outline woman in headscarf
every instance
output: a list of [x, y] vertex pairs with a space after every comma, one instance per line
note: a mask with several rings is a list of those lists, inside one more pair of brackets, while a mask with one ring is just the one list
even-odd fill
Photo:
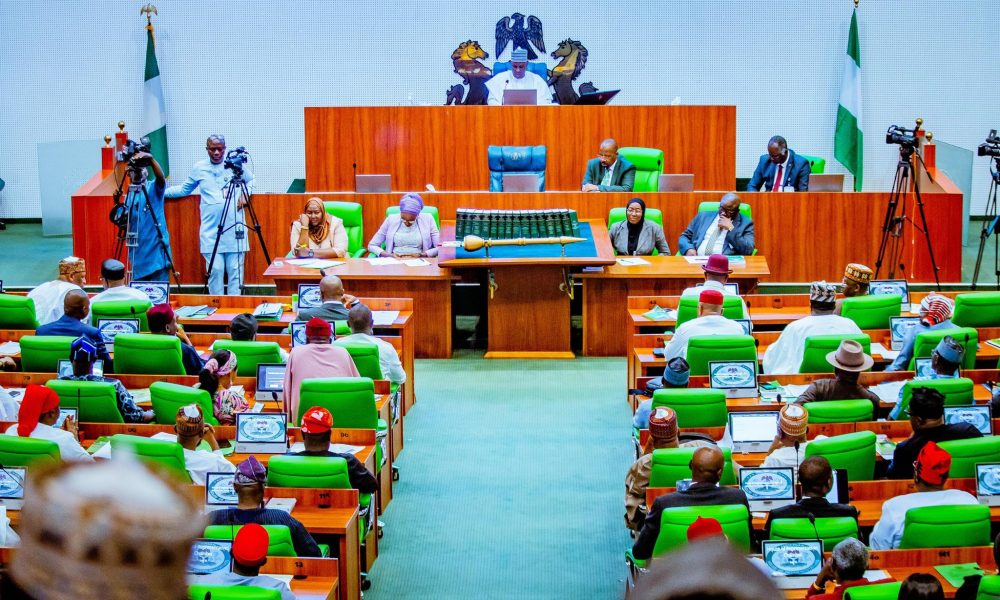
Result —
[[400, 199], [399, 213], [388, 215], [377, 232], [369, 242], [368, 249], [374, 256], [419, 257], [430, 257], [437, 256], [439, 243], [439, 230], [432, 215], [421, 212], [424, 205], [421, 197], [414, 193], [408, 193]]
[[323, 202], [320, 198], [314, 197], [307, 200], [303, 214], [292, 224], [290, 240], [291, 250], [296, 257], [338, 258], [346, 256], [348, 247], [348, 237], [342, 220], [326, 212]]
[[633, 255], [646, 256], [651, 255], [654, 249], [662, 255], [670, 255], [670, 250], [661, 226], [645, 219], [646, 206], [640, 198], [633, 198], [626, 204], [626, 220], [614, 224], [610, 229], [609, 234], [615, 251], [620, 255]]

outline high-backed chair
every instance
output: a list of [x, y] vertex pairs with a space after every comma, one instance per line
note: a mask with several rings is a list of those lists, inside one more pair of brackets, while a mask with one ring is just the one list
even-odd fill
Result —
[[182, 446], [178, 443], [125, 434], [116, 434], [111, 437], [111, 449], [112, 457], [118, 454], [131, 452], [141, 461], [176, 476], [181, 481], [190, 482], [190, 476], [187, 470]]
[[47, 382], [46, 386], [54, 390], [59, 397], [61, 407], [79, 409], [79, 422], [104, 423], [124, 423], [123, 417], [118, 408], [116, 388], [113, 383], [105, 382], [62, 380], [53, 379]]
[[958, 294], [955, 299], [955, 309], [951, 320], [955, 325], [963, 327], [1000, 327], [1000, 292], [977, 292]]
[[[689, 296], [682, 296], [679, 300], [677, 312], [676, 327], [689, 320], [697, 318], [699, 298], [696, 294]], [[741, 319], [745, 317], [743, 310], [743, 304], [740, 297], [725, 295], [723, 301], [723, 316], [730, 319]]]
[[664, 154], [662, 150], [654, 148], [630, 147], [620, 147], [617, 154], [636, 166], [636, 173], [632, 192], [636, 193], [651, 192], [658, 192], [659, 177], [663, 172]]
[[[677, 480], [691, 477], [691, 472], [689, 464], [697, 448], [665, 448], [653, 450], [649, 487], [675, 487]], [[736, 485], [736, 480], [732, 464], [731, 448], [720, 448], [724, 456], [724, 468], [719, 485]]]
[[197, 404], [201, 409], [206, 423], [216, 426], [220, 425], [214, 415], [214, 409], [211, 397], [207, 391], [183, 385], [159, 381], [150, 384], [150, 395], [156, 423], [163, 425], [173, 425], [176, 421], [177, 412], [181, 407], [192, 404]]
[[213, 350], [229, 350], [237, 356], [237, 375], [241, 377], [255, 377], [257, 373], [257, 366], [261, 363], [279, 363], [284, 362], [281, 357], [280, 348], [278, 342], [248, 341], [237, 341], [226, 339], [217, 339], [213, 345]]
[[861, 431], [812, 441], [805, 447], [805, 457], [820, 456], [827, 458], [833, 469], [846, 469], [849, 481], [871, 480], [874, 474], [876, 434], [871, 431]]
[[956, 342], [964, 348], [965, 352], [962, 369], [975, 369], [976, 351], [978, 343], [978, 330], [970, 327], [956, 327], [956, 328], [932, 330], [918, 333], [915, 339], [913, 356], [908, 367], [910, 371], [915, 370], [915, 359], [920, 358], [926, 358], [931, 357], [933, 351], [944, 337], [949, 336], [953, 337]]
[[[421, 213], [429, 214], [433, 217], [438, 228], [440, 229], [439, 209], [435, 206], [428, 206], [426, 205], [422, 208]], [[400, 210], [398, 205], [393, 205], [386, 208], [386, 217], [396, 214], [399, 214]]]
[[835, 334], [831, 335], [819, 335], [806, 337], [804, 347], [803, 358], [799, 368], [799, 373], [833, 373], [835, 368], [825, 359], [828, 353], [836, 351], [843, 340], [853, 340], [861, 344], [866, 354], [871, 354], [871, 343], [870, 336], [866, 334]]
[[687, 543], [687, 529], [698, 517], [713, 518], [719, 521], [729, 544], [745, 552], [750, 550], [750, 529], [749, 512], [745, 505], [692, 506], [665, 508], [661, 513], [661, 527], [651, 555], [658, 556]]
[[146, 312], [152, 305], [150, 301], [146, 300], [116, 300], [114, 301], [104, 301], [91, 304], [91, 310], [92, 322], [96, 325], [99, 319], [132, 319], [134, 318], [139, 320], [140, 331], [147, 331], [149, 330]]
[[238, 585], [226, 586], [196, 584], [188, 587], [188, 600], [203, 600], [209, 597], [213, 600], [282, 600], [281, 591], [277, 589]]
[[20, 339], [21, 361], [21, 367], [24, 372], [33, 372], [56, 373], [58, 361], [70, 358], [70, 347], [75, 338], [71, 336], [35, 336], [24, 336]]
[[872, 402], [866, 399], [822, 401], [805, 403], [805, 407], [808, 412], [808, 423], [812, 424], [827, 423], [847, 423], [873, 420], [874, 406]]
[[1000, 462], [1000, 436], [985, 436], [983, 437], [947, 441], [939, 443], [940, 448], [948, 452], [952, 458], [952, 463], [949, 476], [953, 478], [976, 477], [976, 464]]
[[934, 389], [942, 393], [945, 399], [944, 406], [967, 406], [974, 403], [974, 384], [970, 378], [956, 378], [954, 379], [924, 379], [910, 380], [904, 383], [902, 390], [903, 394], [900, 403], [899, 420], [908, 420], [908, 406], [911, 400], [914, 389], [922, 387]]
[[128, 374], [184, 375], [185, 371], [182, 359], [180, 341], [177, 337], [169, 335], [134, 334], [123, 334], [115, 336], [115, 350], [114, 361], [115, 373]]
[[488, 149], [488, 166], [490, 173], [490, 192], [503, 192], [503, 174], [534, 174], [538, 176], [538, 191], [545, 191], [546, 149], [545, 145], [533, 146], [496, 146], [490, 145]]
[[655, 390], [652, 400], [652, 406], [653, 410], [660, 406], [665, 406], [671, 408], [676, 412], [678, 427], [682, 428], [722, 426], [728, 424], [728, 415], [726, 401], [726, 395], [724, 391], [705, 388], [665, 388]]
[[[757, 348], [754, 337], [748, 335], [706, 335], [689, 337], [686, 359], [690, 366], [690, 376], [709, 375], [709, 361], [733, 361], [738, 360], [757, 361]], [[734, 298], [737, 302], [740, 298]]]
[[[262, 525], [267, 532], [269, 539], [267, 556], [288, 557], [294, 557], [298, 556], [295, 550], [289, 527], [285, 525]], [[205, 528], [204, 537], [210, 539], [232, 540], [243, 525], [226, 525], [209, 525]]]
[[840, 314], [845, 318], [853, 320], [861, 330], [874, 329], [888, 329], [891, 317], [898, 317], [901, 312], [901, 296], [890, 294], [888, 295], [873, 295], [844, 298]]
[[352, 341], [348, 342], [337, 340], [334, 344], [345, 348], [351, 356], [361, 377], [366, 377], [375, 380], [384, 379], [379, 360], [379, 350], [377, 345], [373, 343], [359, 342]]
[[[378, 440], [383, 441], [388, 431], [388, 424], [382, 419], [378, 418], [374, 394], [374, 385], [372, 379], [367, 377], [321, 378], [304, 380], [301, 385], [299, 407], [294, 423], [301, 423], [303, 416], [308, 409], [314, 406], [320, 406], [330, 411], [337, 428], [375, 429]], [[377, 443], [376, 448], [376, 460], [380, 469], [384, 458], [383, 443]]]
[[826, 159], [824, 158], [799, 154], [800, 158], [805, 158], [809, 162], [811, 174], [823, 174], [825, 171]]
[[845, 590], [844, 600], [897, 600], [902, 583], [897, 581], [878, 584], [874, 584], [852, 587]]
[[59, 446], [54, 442], [47, 440], [25, 437], [20, 437], [16, 435], [0, 435], [0, 464], [9, 467], [29, 467], [36, 461], [49, 461], [58, 463], [61, 458]]
[[[705, 201], [698, 204], [698, 212], [710, 212], [715, 213], [719, 212], [720, 201]], [[752, 219], [752, 209], [750, 205], [744, 202], [741, 202], [739, 210], [740, 214], [748, 219]]]
[[36, 311], [33, 299], [23, 296], [4, 294], [0, 294], [0, 329], [14, 329], [35, 330], [39, 325], [37, 320]]
[[837, 543], [849, 537], [859, 538], [859, 528], [857, 520], [851, 517], [818, 517], [812, 522], [807, 518], [785, 518], [772, 520], [770, 530], [770, 540], [792, 540], [813, 539], [818, 536], [823, 542], [825, 551], [830, 551]]
[[365, 251], [365, 243], [363, 227], [363, 212], [362, 205], [358, 203], [338, 201], [323, 201], [326, 212], [341, 219], [348, 238], [348, 255], [352, 257], [360, 257]]
[[920, 548], [983, 546], [988, 545], [993, 541], [990, 532], [990, 507], [985, 505], [940, 505], [912, 508], [906, 511], [900, 549]]

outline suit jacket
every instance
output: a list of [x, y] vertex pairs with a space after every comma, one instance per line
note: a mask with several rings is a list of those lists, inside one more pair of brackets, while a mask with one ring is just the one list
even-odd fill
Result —
[[[103, 338], [98, 329], [79, 320], [65, 314], [57, 320], [38, 327], [35, 333], [36, 336], [58, 336], [85, 337], [95, 345], [97, 349], [98, 359], [103, 360], [105, 371], [110, 371], [113, 365], [111, 357], [108, 352]], [[67, 354], [66, 359], [71, 358]]]
[[302, 310], [298, 315], [298, 320], [307, 321], [314, 317], [329, 321], [345, 321], [348, 317], [349, 310], [343, 303], [325, 302], [318, 307]]
[[810, 512], [815, 518], [834, 517], [851, 517], [857, 520], [859, 512], [857, 508], [848, 504], [831, 503], [825, 498], [804, 497], [798, 503], [777, 508], [769, 512], [765, 526], [763, 539], [770, 539], [770, 531], [772, 520], [777, 519], [802, 518], [808, 518]]
[[651, 557], [654, 546], [660, 531], [661, 514], [664, 509], [685, 506], [712, 506], [741, 504], [749, 507], [745, 493], [738, 488], [730, 487], [722, 487], [705, 483], [695, 483], [685, 492], [676, 492], [664, 495], [657, 498], [650, 509], [637, 539], [633, 547], [633, 556], [638, 559], [647, 559]]
[[[754, 224], [741, 213], [733, 221], [733, 229], [727, 233], [723, 246], [723, 255], [752, 255], [754, 248]], [[704, 239], [707, 231], [718, 213], [714, 212], [699, 212], [681, 235], [679, 239], [679, 252], [683, 255], [690, 249], [697, 250]]]
[[[670, 255], [670, 250], [662, 228], [659, 224], [646, 219], [643, 224], [638, 240], [635, 254], [641, 256], [650, 256], [654, 248], [662, 255]], [[614, 224], [609, 231], [609, 236], [616, 252], [621, 255], [627, 255], [628, 243], [627, 219]]]
[[636, 170], [635, 166], [619, 154], [609, 185], [601, 185], [606, 168], [601, 165], [599, 157], [588, 161], [583, 184], [596, 184], [601, 192], [629, 192], [633, 189]]
[[[811, 169], [807, 159], [797, 155], [789, 148], [788, 152], [789, 156], [787, 167], [783, 175], [783, 185], [794, 187], [795, 191], [807, 191]], [[748, 191], [754, 192], [763, 190], [770, 192], [773, 186], [777, 165], [770, 161], [769, 155], [765, 154], [761, 156], [760, 160], [748, 185]]]

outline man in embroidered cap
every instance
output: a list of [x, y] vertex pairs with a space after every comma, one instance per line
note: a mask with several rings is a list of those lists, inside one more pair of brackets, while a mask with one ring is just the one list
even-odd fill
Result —
[[[597, 157], [589, 160], [587, 164], [582, 187], [583, 192], [629, 192], [633, 191], [636, 167], [626, 159], [618, 154], [618, 143], [613, 139], [607, 138], [600, 145]], [[664, 238], [662, 244], [666, 247], [666, 242]]]
[[151, 334], [177, 336], [181, 342], [182, 362], [187, 375], [198, 375], [203, 368], [204, 364], [198, 352], [190, 342], [190, 340], [182, 328], [178, 325], [176, 315], [169, 304], [162, 304], [151, 307], [147, 312], [147, 318]]
[[[943, 379], [955, 379], [959, 377], [959, 369], [963, 362], [965, 351], [964, 347], [950, 336], [944, 336], [931, 354], [931, 372], [926, 375], [918, 375], [911, 381], [919, 381]], [[903, 411], [903, 404], [904, 388], [900, 388], [896, 405], [890, 412], [889, 419], [894, 420], [905, 418]]]
[[859, 512], [853, 505], [828, 502], [826, 497], [833, 488], [833, 471], [828, 459], [822, 456], [814, 456], [804, 460], [798, 468], [797, 480], [802, 497], [797, 503], [773, 509], [769, 512], [765, 527], [765, 539], [770, 539], [770, 529], [773, 519], [798, 518], [808, 518], [811, 514], [814, 518], [837, 517], [850, 517], [857, 520]]
[[332, 344], [332, 328], [329, 322], [315, 317], [306, 322], [307, 344], [294, 347], [289, 354], [286, 366], [283, 388], [284, 392], [284, 408], [292, 422], [299, 422], [301, 418], [299, 410], [299, 399], [301, 384], [306, 379], [337, 377], [359, 377], [360, 375], [352, 358], [346, 349]]
[[59, 447], [61, 460], [77, 462], [93, 462], [92, 456], [83, 449], [78, 440], [76, 420], [68, 415], [61, 428], [53, 427], [60, 415], [59, 406], [59, 398], [55, 391], [50, 388], [29, 383], [26, 389], [18, 413], [18, 422], [7, 429], [6, 434], [45, 440], [55, 442]]
[[636, 409], [633, 419], [633, 426], [638, 429], [644, 429], [648, 428], [649, 415], [652, 409], [653, 395], [657, 389], [665, 389], [686, 388], [689, 382], [690, 366], [684, 358], [676, 357], [668, 361], [661, 378], [651, 380], [647, 383], [645, 391], [650, 398], [641, 402]]
[[871, 268], [859, 263], [849, 263], [845, 269], [842, 285], [843, 285], [843, 293], [846, 298], [868, 295], [869, 287], [874, 274]]
[[664, 356], [667, 361], [679, 356], [686, 358], [687, 345], [690, 338], [696, 336], [721, 335], [744, 335], [744, 330], [740, 324], [723, 316], [723, 294], [717, 290], [707, 289], [701, 292], [699, 296], [698, 317], [685, 322], [677, 327], [670, 341], [666, 344]]
[[35, 336], [54, 336], [83, 337], [89, 340], [95, 347], [99, 359], [103, 360], [106, 368], [110, 369], [112, 365], [112, 358], [108, 352], [103, 337], [98, 329], [90, 325], [90, 301], [86, 293], [80, 289], [73, 289], [66, 292], [63, 298], [63, 314], [56, 320], [37, 328]]
[[798, 403], [834, 400], [867, 399], [873, 403], [873, 420], [879, 417], [880, 398], [859, 382], [861, 373], [870, 369], [875, 361], [864, 352], [862, 345], [854, 340], [843, 340], [836, 351], [826, 354], [826, 361], [834, 367], [835, 379], [824, 379], [813, 381], [798, 399]]
[[954, 309], [954, 301], [949, 297], [937, 294], [933, 292], [922, 298], [918, 312], [920, 322], [909, 328], [904, 336], [901, 350], [891, 365], [887, 367], [885, 371], [897, 371], [910, 369], [909, 365], [913, 354], [916, 337], [919, 333], [942, 329], [950, 329], [955, 327], [951, 320]]
[[434, 257], [438, 255], [440, 240], [440, 233], [433, 215], [423, 212], [424, 204], [420, 195], [415, 193], [407, 193], [400, 200], [398, 214], [388, 214], [379, 229], [368, 243], [367, 249], [375, 256], [394, 256], [403, 258], [426, 257]]
[[808, 412], [805, 407], [797, 404], [785, 404], [779, 413], [778, 432], [769, 449], [762, 467], [788, 467], [797, 468], [805, 457], [804, 451], [807, 444]]
[[269, 535], [266, 529], [259, 524], [251, 523], [241, 527], [234, 537], [232, 548], [232, 571], [221, 571], [206, 575], [191, 577], [189, 583], [201, 585], [224, 586], [250, 586], [269, 589], [280, 590], [282, 600], [295, 600], [296, 596], [283, 581], [266, 575], [260, 575], [260, 570], [267, 562], [267, 552], [269, 544]]
[[551, 92], [545, 79], [528, 70], [528, 58], [527, 51], [523, 48], [514, 48], [511, 54], [511, 70], [500, 71], [485, 83], [489, 92], [487, 104], [492, 105], [502, 105], [504, 101], [504, 90], [536, 90], [536, 104], [541, 105], [548, 105], [553, 104]]
[[834, 314], [836, 291], [834, 286], [824, 281], [816, 281], [810, 285], [810, 305], [811, 315], [790, 323], [782, 332], [778, 339], [766, 349], [763, 359], [763, 371], [767, 374], [798, 374], [803, 357], [806, 338], [810, 336], [841, 334], [862, 334], [861, 330], [854, 321]]
[[117, 407], [125, 423], [147, 423], [153, 421], [155, 415], [152, 410], [145, 411], [137, 406], [132, 396], [119, 380], [99, 375], [93, 374], [94, 363], [97, 359], [97, 348], [86, 338], [82, 337], [72, 341], [70, 355], [73, 371], [70, 375], [60, 376], [60, 380], [85, 381], [104, 383], [111, 383], [115, 387]]
[[[701, 268], [704, 273], [704, 284], [700, 286], [693, 286], [683, 290], [681, 297], [698, 296], [703, 289], [714, 289], [723, 293], [724, 297], [738, 296], [727, 284], [733, 271], [730, 265], [728, 257], [723, 254], [712, 254]], [[745, 301], [741, 298], [744, 318], [750, 318]]]
[[64, 313], [64, 296], [71, 290], [82, 290], [82, 286], [86, 285], [86, 265], [84, 259], [71, 256], [60, 260], [58, 267], [58, 278], [40, 285], [31, 290], [27, 296], [34, 301], [36, 315], [39, 325], [45, 325], [59, 319]]
[[909, 438], [897, 444], [886, 475], [891, 479], [907, 479], [913, 476], [913, 463], [924, 446], [930, 442], [940, 442], [982, 437], [982, 433], [972, 424], [963, 422], [946, 424], [944, 420], [944, 397], [939, 391], [932, 388], [915, 387], [907, 409], [912, 432]]
[[294, 454], [298, 456], [314, 456], [343, 458], [347, 463], [349, 479], [352, 487], [362, 493], [368, 494], [373, 493], [378, 489], [378, 483], [373, 474], [352, 453], [338, 453], [330, 450], [331, 436], [331, 431], [333, 427], [333, 417], [327, 409], [314, 406], [306, 411], [301, 422], [301, 431], [305, 450]]
[[916, 492], [891, 498], [884, 502], [880, 519], [875, 525], [869, 538], [870, 546], [873, 550], [885, 550], [899, 548], [902, 537], [906, 513], [909, 509], [928, 506], [953, 505], [974, 505], [979, 503], [976, 497], [960, 489], [944, 489], [952, 462], [951, 455], [932, 441], [928, 441], [921, 448], [913, 466]]
[[[219, 447], [214, 434], [214, 427], [206, 422], [199, 406], [195, 404], [190, 404], [179, 408], [176, 416], [175, 431], [177, 435], [177, 442], [182, 446], [185, 459], [185, 464], [192, 481], [197, 485], [205, 485], [207, 472], [235, 472], [235, 467], [225, 457], [218, 453]], [[211, 447], [211, 451], [198, 448], [203, 440]]]

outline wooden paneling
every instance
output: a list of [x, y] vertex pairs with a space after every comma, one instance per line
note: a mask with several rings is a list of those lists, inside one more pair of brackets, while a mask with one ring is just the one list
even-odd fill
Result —
[[499, 266], [494, 269], [497, 286], [496, 294], [488, 303], [488, 358], [512, 358], [533, 353], [553, 358], [571, 358], [570, 337], [570, 300], [559, 288], [563, 271], [559, 266]]
[[735, 173], [736, 106], [610, 106], [522, 107], [467, 106], [435, 107], [386, 106], [382, 107], [305, 107], [306, 190], [314, 191], [354, 190], [354, 167], [362, 174], [390, 173], [395, 190], [423, 190], [428, 183], [442, 191], [489, 189], [488, 145], [545, 145], [547, 149], [546, 188], [553, 191], [580, 190], [587, 160], [595, 157], [601, 140], [612, 137], [622, 146], [652, 147], [664, 150], [665, 173], [694, 173], [696, 189], [725, 190], [733, 188]]

